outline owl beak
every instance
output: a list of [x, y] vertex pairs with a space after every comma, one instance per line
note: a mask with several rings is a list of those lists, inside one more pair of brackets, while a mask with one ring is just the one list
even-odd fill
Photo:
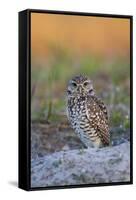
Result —
[[79, 93], [83, 92], [82, 91], [82, 87], [80, 85], [79, 89]]

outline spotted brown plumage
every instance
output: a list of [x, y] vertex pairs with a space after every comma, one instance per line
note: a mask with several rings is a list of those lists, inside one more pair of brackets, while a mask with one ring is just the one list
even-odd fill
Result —
[[95, 94], [92, 83], [92, 81], [86, 77], [81, 75], [78, 76], [76, 76], [69, 81], [68, 85], [67, 94], [68, 99], [67, 104], [68, 114], [68, 118], [70, 122], [72, 127], [75, 131], [75, 132], [81, 140], [85, 145], [87, 147], [102, 147], [110, 144], [110, 139], [108, 121], [108, 116], [106, 107], [102, 101], [102, 100], [98, 98]]

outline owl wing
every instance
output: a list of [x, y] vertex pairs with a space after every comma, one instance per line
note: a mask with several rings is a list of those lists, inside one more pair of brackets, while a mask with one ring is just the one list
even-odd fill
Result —
[[93, 96], [94, 101], [95, 101], [103, 112], [107, 121], [108, 121], [108, 113], [107, 109], [105, 105], [100, 98], [99, 98], [95, 96]]
[[98, 135], [101, 139], [102, 141], [105, 145], [109, 145], [110, 139], [109, 131], [108, 120], [108, 116], [106, 107], [102, 101], [95, 96], [93, 97], [88, 96], [87, 99], [87, 117], [91, 124], [95, 129]]

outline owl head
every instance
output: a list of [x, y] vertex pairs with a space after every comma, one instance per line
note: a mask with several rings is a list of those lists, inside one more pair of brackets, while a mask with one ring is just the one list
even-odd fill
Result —
[[68, 83], [67, 93], [69, 97], [74, 96], [84, 96], [88, 95], [93, 96], [94, 94], [94, 92], [92, 82], [88, 77], [81, 75], [76, 75], [78, 76], [74, 76]]

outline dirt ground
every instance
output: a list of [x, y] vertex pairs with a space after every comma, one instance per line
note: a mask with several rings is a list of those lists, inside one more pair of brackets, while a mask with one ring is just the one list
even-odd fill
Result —
[[[64, 150], [68, 150], [81, 149], [85, 148], [84, 144], [83, 144], [69, 125], [68, 122], [63, 122], [56, 124], [49, 123], [42, 121], [44, 122], [36, 123], [38, 122], [33, 122], [31, 126], [31, 158], [42, 157], [46, 155]], [[124, 130], [123, 131], [121, 127], [113, 127], [115, 128], [111, 128], [110, 132], [111, 136], [111, 146], [115, 146], [130, 140], [129, 139], [129, 130]]]

